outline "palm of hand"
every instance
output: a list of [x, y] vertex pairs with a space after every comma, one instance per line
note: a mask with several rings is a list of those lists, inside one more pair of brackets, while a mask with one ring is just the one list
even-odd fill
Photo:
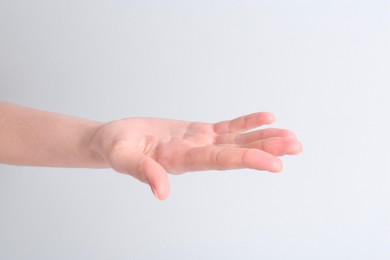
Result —
[[102, 148], [100, 152], [113, 169], [119, 172], [129, 174], [150, 185], [155, 195], [161, 199], [165, 199], [169, 193], [169, 182], [166, 172], [177, 174], [191, 171], [210, 170], [214, 169], [221, 170], [247, 168], [277, 172], [281, 170], [281, 161], [276, 156], [300, 153], [301, 145], [292, 132], [288, 130], [271, 128], [247, 132], [249, 130], [262, 125], [272, 123], [274, 119], [271, 113], [256, 113], [250, 115], [214, 124], [204, 123], [195, 123], [164, 119], [142, 118], [131, 118], [104, 125], [98, 135]]

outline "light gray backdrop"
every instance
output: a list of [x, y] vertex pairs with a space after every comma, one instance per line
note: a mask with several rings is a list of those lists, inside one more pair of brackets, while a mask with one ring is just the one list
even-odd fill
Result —
[[162, 117], [202, 121], [217, 121], [256, 111], [273, 111], [279, 120], [275, 126], [294, 129], [304, 144], [305, 153], [297, 157], [285, 157], [285, 171], [278, 175], [250, 170], [198, 173], [171, 177], [172, 195], [166, 202], [158, 202], [152, 195], [148, 187], [129, 177], [108, 170], [58, 169], [0, 166], [0, 259], [305, 259], [390, 259], [390, 128], [389, 124], [390, 50], [390, 5], [388, 0], [343, 0], [311, 1], [307, 0], [245, 1], [222, 0], [194, 1], [169, 0], [165, 1], [98, 1], [0, 0], [0, 96], [3, 100], [47, 110], [105, 121], [134, 116]]

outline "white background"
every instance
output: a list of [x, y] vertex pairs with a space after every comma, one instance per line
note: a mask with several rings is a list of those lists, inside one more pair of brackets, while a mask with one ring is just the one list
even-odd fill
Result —
[[303, 142], [305, 151], [302, 155], [284, 158], [285, 168], [281, 175], [248, 170], [194, 173], [171, 177], [172, 195], [166, 202], [155, 200], [147, 186], [128, 176], [117, 174], [110, 170], [58, 169], [0, 166], [0, 259], [271, 259], [390, 259], [390, 253], [390, 103], [390, 2], [386, 0], [272, 1], [178, 1], [123, 1], [53, 1], [1, 0], [0, 5], [0, 96], [2, 100], [42, 109], [104, 121], [134, 116], [149, 116], [213, 122], [257, 111], [270, 111], [276, 114], [278, 121], [274, 126], [293, 129]]

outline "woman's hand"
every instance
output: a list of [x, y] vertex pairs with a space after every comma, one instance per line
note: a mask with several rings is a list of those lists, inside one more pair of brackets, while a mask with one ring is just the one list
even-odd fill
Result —
[[244, 116], [231, 120], [219, 122], [214, 124], [150, 118], [131, 118], [112, 122], [99, 127], [92, 138], [92, 148], [116, 171], [130, 175], [145, 183], [149, 184], [156, 197], [162, 200], [169, 196], [169, 182], [167, 173], [176, 174], [192, 171], [215, 170], [223, 170], [245, 168], [275, 172], [282, 171], [282, 163], [278, 156], [296, 154], [302, 152], [302, 145], [297, 139], [294, 133], [288, 130], [271, 128], [258, 130], [248, 131], [257, 127], [274, 122], [274, 117], [271, 113], [263, 112]]

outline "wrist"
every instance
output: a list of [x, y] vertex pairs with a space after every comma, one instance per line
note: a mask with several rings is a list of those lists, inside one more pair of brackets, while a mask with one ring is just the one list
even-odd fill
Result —
[[101, 128], [104, 124], [97, 122], [90, 122], [85, 128], [84, 134], [81, 141], [81, 150], [85, 152], [85, 157], [89, 159], [87, 159], [89, 168], [107, 168], [108, 165], [102, 154], [101, 143], [99, 132]]

